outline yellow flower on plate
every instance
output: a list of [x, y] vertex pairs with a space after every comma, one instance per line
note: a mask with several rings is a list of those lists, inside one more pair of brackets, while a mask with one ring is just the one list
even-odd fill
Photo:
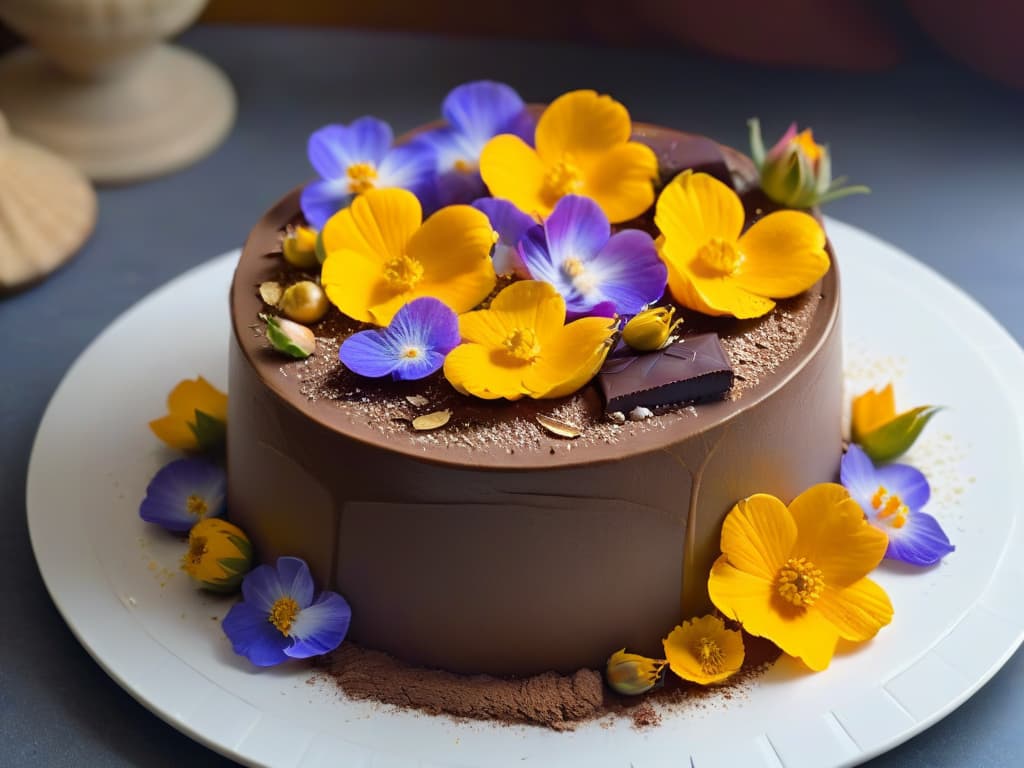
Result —
[[881, 390], [869, 390], [853, 398], [851, 417], [851, 440], [860, 445], [875, 463], [883, 463], [891, 461], [909, 450], [930, 420], [942, 408], [929, 405], [919, 406], [897, 415], [893, 386], [891, 382]]
[[882, 561], [888, 542], [885, 533], [869, 524], [858, 504], [841, 485], [825, 483], [813, 486], [793, 500], [788, 508], [775, 497], [760, 493], [741, 501], [726, 515], [721, 538], [722, 554], [713, 565], [708, 584], [711, 600], [724, 615], [740, 622], [749, 634], [768, 638], [790, 656], [799, 657], [812, 671], [827, 669], [840, 637], [853, 642], [867, 641], [892, 620], [893, 608], [885, 591], [865, 576]]
[[673, 673], [686, 680], [703, 685], [719, 683], [729, 678], [741, 668], [744, 658], [744, 648], [741, 632], [727, 629], [722, 619], [712, 614], [686, 621], [674, 629], [663, 641], [663, 645], [668, 664]]
[[456, 205], [443, 208], [423, 222], [421, 205], [413, 193], [399, 188], [370, 189], [327, 221], [321, 234], [326, 257], [322, 267], [321, 282], [330, 301], [343, 313], [356, 320], [386, 327], [400, 307], [414, 299], [427, 296], [439, 299], [457, 314], [472, 309], [490, 294], [497, 281], [490, 255], [496, 236], [485, 214], [468, 205]]
[[623, 648], [613, 653], [608, 660], [606, 667], [606, 678], [610, 687], [618, 693], [626, 695], [639, 695], [652, 689], [660, 680], [662, 671], [667, 662], [663, 660], [652, 659], [638, 654], [628, 653]]
[[444, 374], [458, 392], [486, 399], [557, 398], [576, 392], [596, 374], [606, 357], [614, 333], [615, 321], [600, 317], [584, 317], [565, 326], [565, 301], [551, 284], [538, 281], [518, 281], [503, 289], [493, 300], [489, 308], [460, 316], [460, 332], [464, 343], [452, 350], [445, 359]]
[[818, 222], [808, 214], [790, 210], [776, 211], [759, 220], [743, 234], [745, 215], [739, 196], [723, 183], [708, 174], [685, 171], [666, 186], [657, 201], [655, 222], [661, 233], [658, 243], [660, 255], [668, 267], [670, 292], [677, 301], [687, 307], [711, 315], [731, 315], [740, 319], [763, 316], [775, 306], [773, 299], [792, 297], [808, 289], [828, 271], [830, 261], [825, 249], [825, 234]]
[[564, 94], [552, 102], [539, 118], [535, 131], [535, 150], [517, 136], [505, 134], [494, 137], [485, 145], [480, 158], [481, 176], [494, 197], [508, 199], [522, 210], [538, 218], [548, 217], [560, 197], [570, 194], [583, 195], [594, 199], [612, 223], [624, 222], [641, 214], [654, 202], [653, 181], [657, 178], [658, 168], [655, 153], [644, 144], [629, 141], [632, 129], [629, 113], [623, 105], [610, 97], [591, 90], [579, 90]]
[[252, 567], [252, 549], [248, 537], [240, 528], [219, 518], [206, 518], [195, 524], [189, 532], [188, 550], [182, 558], [181, 567], [204, 588], [219, 592], [229, 592], [237, 590], [244, 576]]
[[169, 446], [178, 450], [195, 451], [212, 447], [223, 439], [227, 416], [227, 395], [213, 386], [200, 375], [196, 380], [184, 380], [178, 383], [169, 394], [167, 399], [168, 415], [149, 422], [149, 426], [156, 436]]

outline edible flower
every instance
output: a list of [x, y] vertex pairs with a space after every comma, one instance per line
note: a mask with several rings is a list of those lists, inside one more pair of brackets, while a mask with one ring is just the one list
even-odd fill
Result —
[[488, 296], [497, 281], [490, 254], [495, 235], [485, 214], [467, 205], [448, 206], [422, 222], [422, 205], [412, 193], [401, 189], [380, 189], [369, 191], [357, 198], [349, 208], [332, 217], [323, 230], [323, 241], [327, 256], [322, 268], [321, 281], [329, 299], [343, 313], [356, 320], [386, 327], [402, 306], [416, 298], [427, 296], [437, 298], [458, 314], [472, 309]]
[[296, 557], [280, 557], [274, 565], [262, 565], [249, 572], [242, 581], [243, 600], [232, 607], [222, 622], [222, 628], [232, 644], [234, 651], [259, 667], [273, 666], [292, 658], [307, 658], [327, 653], [337, 648], [348, 632], [352, 611], [344, 598], [333, 592], [324, 591], [315, 596], [313, 580], [306, 562]]
[[841, 460], [841, 482], [860, 506], [870, 524], [886, 533], [889, 543], [884, 557], [922, 566], [932, 565], [955, 549], [935, 518], [921, 510], [930, 497], [930, 487], [923, 473], [913, 467], [902, 464], [892, 464], [876, 467], [868, 455], [856, 445], [851, 444]]
[[293, 227], [289, 226], [282, 241], [282, 253], [287, 262], [301, 269], [311, 269], [319, 264], [316, 251], [316, 244], [318, 236], [317, 231], [305, 226], [300, 225]]
[[606, 666], [606, 678], [610, 687], [617, 692], [624, 695], [637, 695], [647, 692], [656, 686], [661, 679], [662, 672], [668, 661], [648, 658], [638, 654], [628, 653], [622, 648], [611, 655]]
[[182, 568], [205, 589], [216, 592], [232, 592], [238, 589], [244, 576], [252, 568], [252, 548], [248, 538], [240, 528], [224, 520], [213, 518], [207, 518], [195, 524], [189, 532], [188, 549], [182, 560]]
[[313, 228], [321, 229], [332, 215], [348, 205], [355, 196], [372, 189], [404, 188], [421, 197], [428, 196], [432, 188], [436, 160], [432, 149], [424, 144], [393, 145], [393, 131], [387, 123], [372, 117], [362, 117], [347, 125], [329, 125], [314, 132], [309, 138], [307, 150], [309, 161], [321, 178], [309, 184], [302, 190], [300, 202], [304, 216]]
[[586, 317], [565, 325], [565, 302], [552, 285], [538, 281], [518, 281], [503, 289], [491, 302], [490, 308], [468, 313], [460, 317], [460, 330], [464, 343], [450, 352], [444, 363], [444, 375], [457, 391], [485, 399], [556, 398], [570, 394], [583, 386], [597, 373], [607, 354], [614, 332], [614, 323], [602, 317]]
[[726, 617], [740, 622], [748, 633], [769, 639], [788, 654], [801, 659], [812, 671], [827, 669], [840, 637], [853, 642], [867, 641], [892, 620], [892, 604], [883, 589], [865, 576], [882, 560], [888, 543], [885, 534], [867, 523], [857, 502], [839, 484], [825, 483], [813, 486], [794, 499], [788, 507], [772, 495], [758, 494], [738, 502], [724, 520], [721, 538], [722, 553], [713, 565], [708, 584], [711, 600]]
[[547, 107], [539, 119], [535, 131], [535, 149], [515, 135], [504, 134], [491, 139], [484, 148], [480, 160], [481, 175], [492, 195], [510, 200], [522, 210], [542, 220], [550, 214], [558, 200], [568, 194], [584, 195], [594, 199], [614, 224], [640, 216], [654, 201], [653, 181], [657, 178], [658, 168], [655, 153], [643, 143], [629, 141], [632, 130], [630, 117], [625, 107], [610, 97], [591, 90], [578, 90], [561, 95]]
[[662, 235], [659, 242], [661, 256], [667, 265], [669, 289], [676, 301], [689, 308], [711, 315], [730, 315], [743, 319], [763, 316], [775, 306], [773, 299], [792, 297], [808, 289], [828, 271], [830, 261], [825, 249], [826, 237], [819, 223], [807, 213], [786, 210], [774, 212], [760, 219], [742, 235], [745, 215], [739, 196], [722, 182], [707, 174], [684, 171], [665, 187], [657, 202], [655, 222]]
[[675, 306], [663, 306], [645, 310], [637, 314], [626, 323], [622, 331], [622, 340], [631, 348], [638, 351], [647, 352], [659, 350], [666, 345], [679, 326], [683, 324], [683, 318], [674, 320]]
[[544, 224], [531, 228], [519, 242], [520, 255], [531, 277], [553, 284], [565, 300], [568, 316], [572, 318], [593, 314], [602, 316], [633, 315], [663, 296], [668, 270], [659, 258], [651, 235], [636, 229], [626, 229], [612, 235], [608, 219], [594, 200], [576, 195], [567, 195], [559, 200]]
[[224, 442], [227, 416], [227, 395], [214, 387], [200, 375], [196, 380], [183, 380], [176, 385], [169, 394], [167, 400], [168, 415], [149, 422], [149, 426], [156, 436], [169, 446], [179, 450], [194, 451], [207, 450], [217, 447]]
[[509, 201], [499, 198], [485, 197], [472, 202], [473, 207], [485, 213], [498, 236], [492, 255], [493, 266], [498, 275], [514, 275], [526, 279], [529, 275], [520, 256], [518, 246], [520, 240], [536, 223], [531, 217], [521, 211]]
[[882, 390], [870, 390], [854, 398], [852, 404], [851, 432], [853, 442], [859, 444], [875, 463], [883, 463], [899, 457], [913, 445], [928, 422], [942, 408], [934, 406], [920, 406], [896, 415], [893, 384], [889, 382]]
[[440, 369], [446, 355], [460, 343], [459, 320], [455, 313], [440, 301], [429, 297], [421, 297], [403, 306], [394, 316], [386, 329], [363, 331], [350, 336], [343, 342], [339, 351], [339, 358], [344, 365], [359, 375], [370, 377], [392, 376], [396, 380], [414, 380], [426, 377]]
[[751, 156], [760, 173], [762, 190], [772, 199], [781, 204], [795, 208], [807, 208], [832, 201], [852, 194], [865, 194], [871, 190], [864, 186], [843, 187], [844, 178], [832, 179], [830, 154], [827, 147], [816, 142], [810, 129], [798, 132], [796, 123], [792, 123], [786, 132], [772, 148], [765, 152], [759, 121], [754, 117], [748, 121], [750, 132]]
[[144, 521], [159, 525], [167, 530], [175, 532], [188, 532], [198, 521], [224, 515], [226, 502], [226, 478], [224, 469], [220, 466], [200, 458], [186, 458], [170, 462], [159, 470], [148, 484], [145, 497], [141, 503], [139, 513]]
[[686, 621], [672, 630], [662, 643], [669, 667], [673, 673], [686, 680], [703, 685], [719, 683], [729, 678], [741, 668], [744, 658], [744, 648], [741, 631], [727, 629], [723, 620], [712, 614]]
[[526, 139], [532, 138], [533, 122], [522, 100], [515, 90], [506, 84], [488, 81], [475, 81], [455, 87], [445, 98], [441, 111], [448, 125], [421, 133], [413, 142], [429, 145], [436, 157], [436, 201], [439, 206], [461, 203], [469, 203], [485, 194], [485, 188], [479, 170], [481, 152], [488, 141], [499, 134], [514, 134]]
[[261, 313], [258, 317], [266, 323], [266, 335], [272, 346], [277, 350], [298, 359], [304, 359], [314, 352], [316, 348], [316, 339], [311, 329], [303, 325], [284, 318], [280, 318]]

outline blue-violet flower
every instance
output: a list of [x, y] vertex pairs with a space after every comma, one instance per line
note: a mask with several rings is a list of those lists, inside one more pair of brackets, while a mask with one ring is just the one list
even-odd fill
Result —
[[458, 316], [440, 300], [430, 297], [420, 297], [402, 306], [385, 329], [358, 332], [346, 339], [339, 350], [339, 358], [344, 365], [357, 374], [368, 377], [381, 377], [390, 374], [395, 380], [409, 380], [422, 379], [440, 369], [448, 353], [461, 342]]
[[888, 464], [876, 467], [868, 455], [857, 445], [851, 444], [841, 460], [841, 481], [863, 510], [869, 523], [885, 532], [889, 540], [885, 557], [917, 565], [932, 565], [955, 549], [935, 518], [921, 510], [930, 497], [930, 487], [923, 473], [911, 466], [902, 464]]
[[150, 481], [139, 510], [140, 517], [147, 522], [154, 523], [172, 532], [188, 532], [198, 521], [211, 517], [219, 517], [224, 514], [226, 505], [226, 474], [221, 466], [200, 458], [186, 458], [173, 461], [161, 468]]
[[483, 212], [488, 218], [492, 227], [499, 236], [494, 248], [492, 258], [495, 272], [500, 275], [514, 274], [525, 279], [529, 275], [519, 255], [518, 243], [528, 230], [536, 225], [536, 221], [507, 200], [499, 198], [485, 197], [476, 200], [472, 203], [473, 207]]
[[307, 564], [301, 559], [293, 557], [280, 557], [275, 566], [262, 565], [249, 572], [242, 582], [243, 600], [233, 606], [223, 620], [222, 627], [237, 654], [244, 656], [257, 666], [266, 667], [278, 664], [290, 658], [307, 658], [330, 652], [338, 647], [347, 633], [351, 617], [350, 605], [339, 594], [325, 591], [314, 597], [314, 583]]
[[667, 283], [667, 268], [658, 256], [654, 242], [646, 232], [629, 228], [612, 235], [608, 217], [591, 198], [568, 194], [558, 201], [545, 223], [531, 228], [519, 242], [520, 255], [532, 277], [552, 284], [564, 298], [569, 318], [591, 315], [634, 315], [662, 297]]

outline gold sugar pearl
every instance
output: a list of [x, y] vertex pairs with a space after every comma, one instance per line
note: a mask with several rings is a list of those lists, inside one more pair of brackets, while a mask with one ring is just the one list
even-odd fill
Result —
[[314, 323], [321, 319], [326, 313], [329, 307], [327, 298], [322, 288], [312, 281], [301, 281], [290, 286], [285, 290], [278, 304], [279, 308], [288, 319], [301, 323]]

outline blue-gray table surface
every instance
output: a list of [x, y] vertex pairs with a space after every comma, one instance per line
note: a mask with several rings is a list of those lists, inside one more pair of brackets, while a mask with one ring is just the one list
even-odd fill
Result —
[[[1024, 95], [985, 81], [918, 44], [906, 64], [880, 75], [772, 70], [679, 51], [602, 48], [553, 43], [463, 40], [333, 30], [209, 27], [188, 31], [180, 41], [224, 68], [238, 91], [239, 119], [227, 141], [210, 156], [182, 172], [142, 184], [101, 190], [98, 230], [78, 257], [43, 284], [0, 302], [0, 569], [0, 765], [88, 766], [208, 766], [229, 764], [151, 714], [112, 681], [78, 644], [47, 596], [31, 551], [25, 517], [25, 480], [32, 441], [49, 398], [75, 357], [122, 311], [173, 276], [239, 245], [255, 220], [276, 198], [311, 175], [305, 156], [306, 135], [321, 125], [373, 113], [402, 131], [435, 117], [446, 90], [468, 79], [490, 78], [512, 83], [528, 101], [546, 101], [566, 90], [587, 86], [616, 95], [637, 119], [707, 134], [736, 147], [746, 147], [746, 118], [757, 114], [771, 137], [795, 118], [831, 145], [836, 170], [874, 188], [871, 196], [850, 198], [828, 206], [828, 213], [888, 240], [940, 272], [985, 306], [1020, 343], [1024, 333]], [[873, 766], [1024, 766], [1024, 653], [1020, 652], [976, 695], [938, 724], [869, 764]]]

